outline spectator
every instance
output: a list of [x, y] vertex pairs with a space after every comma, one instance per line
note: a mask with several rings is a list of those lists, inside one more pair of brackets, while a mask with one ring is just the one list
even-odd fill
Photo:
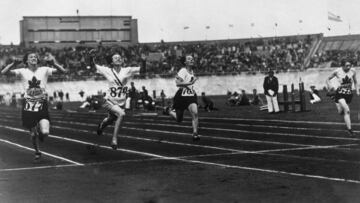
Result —
[[148, 90], [146, 90], [145, 86], [142, 86], [143, 97], [146, 98], [148, 97]]
[[214, 107], [214, 103], [210, 98], [205, 95], [205, 92], [202, 92], [201, 97], [202, 101], [204, 105], [204, 110], [208, 112], [213, 111], [219, 110], [218, 109]]
[[253, 89], [253, 93], [252, 97], [253, 97], [250, 102], [251, 105], [262, 105], [264, 104], [263, 101], [257, 93], [257, 90], [255, 89]]
[[321, 100], [318, 90], [314, 87], [316, 86], [311, 85], [313, 86], [310, 86], [310, 103], [312, 104], [320, 102]]
[[70, 93], [66, 92], [65, 97], [66, 97], [66, 101], [70, 102], [68, 101], [70, 101], [69, 94]]
[[84, 101], [84, 95], [85, 93], [82, 89], [79, 93], [80, 97], [81, 97], [81, 101]]
[[238, 100], [238, 105], [242, 105], [240, 106], [245, 105], [250, 105], [250, 101], [246, 94], [245, 90], [242, 90], [242, 92], [239, 102]]
[[164, 90], [161, 90], [160, 96], [161, 98], [161, 104], [164, 108], [165, 106], [165, 100], [166, 96], [164, 92]]
[[275, 71], [271, 70], [269, 71], [269, 75], [265, 77], [263, 85], [265, 95], [267, 100], [268, 110], [269, 113], [277, 113], [279, 112], [279, 108], [277, 98], [279, 85], [278, 84], [278, 79], [274, 76], [274, 72]]
[[231, 95], [230, 96], [228, 99], [228, 103], [231, 107], [232, 106], [236, 105], [239, 99], [239, 95], [236, 91]]
[[130, 109], [138, 108], [137, 104], [138, 94], [137, 90], [134, 85], [134, 82], [131, 82], [130, 85], [131, 85], [129, 90], [130, 104]]
[[57, 101], [57, 92], [55, 91], [54, 90], [53, 95], [54, 101]]
[[58, 93], [61, 103], [63, 100], [64, 94], [62, 90], [61, 89]]

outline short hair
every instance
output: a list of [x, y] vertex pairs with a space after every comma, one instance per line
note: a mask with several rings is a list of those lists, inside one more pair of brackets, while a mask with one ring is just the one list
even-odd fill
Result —
[[36, 52], [29, 52], [27, 53], [23, 56], [23, 62], [26, 66], [27, 64], [28, 56], [31, 54], [35, 54], [37, 58], [39, 64], [40, 59], [39, 56]]

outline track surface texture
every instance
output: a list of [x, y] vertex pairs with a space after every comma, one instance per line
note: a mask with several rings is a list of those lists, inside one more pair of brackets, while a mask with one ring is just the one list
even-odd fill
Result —
[[229, 107], [225, 105], [225, 96], [213, 97], [220, 111], [211, 112], [199, 111], [201, 141], [193, 142], [191, 136], [191, 120], [187, 112], [183, 123], [177, 123], [159, 112], [158, 116], [141, 115], [137, 112], [128, 112], [119, 136], [119, 149], [115, 151], [109, 147], [113, 127], [109, 126], [100, 137], [96, 135], [97, 124], [106, 116], [105, 112], [77, 112], [77, 103], [64, 103], [64, 111], [50, 111], [52, 123], [50, 136], [40, 145], [44, 155], [40, 161], [34, 161], [30, 138], [26, 130], [21, 127], [20, 109], [0, 107], [0, 202], [165, 202], [360, 202], [360, 126], [358, 116], [360, 99], [355, 97], [351, 105], [351, 114], [354, 130], [357, 136], [353, 138], [348, 136], [341, 116], [337, 114], [334, 103], [325, 97], [322, 103], [308, 106], [309, 111], [301, 113], [290, 113], [269, 114], [254, 106]]

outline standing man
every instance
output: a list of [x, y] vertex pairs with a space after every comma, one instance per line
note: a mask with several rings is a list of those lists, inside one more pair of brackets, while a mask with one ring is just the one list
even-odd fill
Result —
[[343, 67], [338, 68], [330, 75], [326, 81], [327, 86], [329, 90], [333, 89], [330, 84], [330, 80], [334, 78], [335, 76], [338, 81], [339, 85], [336, 89], [334, 98], [337, 109], [339, 114], [343, 115], [344, 119], [348, 132], [349, 136], [353, 137], [354, 135], [351, 126], [350, 114], [350, 110], [349, 105], [351, 101], [353, 96], [353, 92], [352, 91], [353, 85], [356, 90], [356, 94], [359, 95], [359, 89], [357, 88], [357, 84], [356, 73], [354, 68], [351, 68], [351, 64], [350, 62], [346, 62], [343, 66]]
[[279, 108], [277, 98], [279, 86], [278, 84], [278, 80], [274, 75], [274, 73], [271, 69], [269, 72], [269, 75], [265, 77], [263, 85], [264, 91], [264, 93], [266, 97], [268, 108], [268, 112], [271, 113], [277, 113], [279, 112]]
[[137, 95], [138, 93], [136, 88], [133, 81], [132, 83], [131, 81], [130, 86], [131, 84], [129, 91], [130, 105], [130, 109], [133, 110], [134, 110], [135, 106], [137, 109]]

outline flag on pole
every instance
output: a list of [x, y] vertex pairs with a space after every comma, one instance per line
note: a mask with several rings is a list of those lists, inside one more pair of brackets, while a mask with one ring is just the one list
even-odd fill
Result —
[[231, 28], [235, 26], [233, 24], [229, 24], [229, 28], [230, 26]]
[[190, 26], [186, 26], [182, 28], [185, 30], [190, 28], [188, 27]]
[[299, 22], [300, 23], [304, 22], [300, 19]]
[[210, 29], [210, 26], [207, 26], [204, 28], [209, 29]]
[[341, 16], [338, 16], [331, 12], [328, 12], [328, 20], [334, 21], [337, 22], [342, 22], [341, 18], [339, 17]]
[[253, 23], [250, 24], [252, 28], [253, 27], [256, 25]]
[[276, 22], [275, 24], [276, 28], [278, 25]]

